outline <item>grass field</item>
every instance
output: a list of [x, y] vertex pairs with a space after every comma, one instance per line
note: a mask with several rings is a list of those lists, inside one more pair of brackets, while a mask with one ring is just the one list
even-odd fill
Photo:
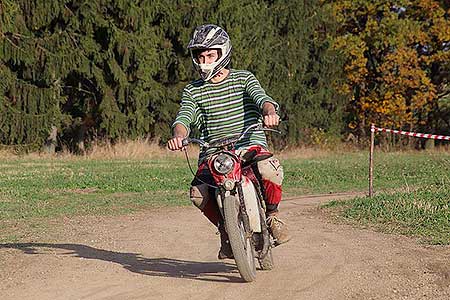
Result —
[[341, 217], [361, 225], [369, 225], [383, 231], [400, 233], [419, 237], [424, 241], [428, 243], [445, 245], [450, 243], [450, 189], [447, 187], [431, 185], [427, 187], [421, 187], [413, 192], [408, 192], [384, 193], [372, 198], [363, 198], [359, 197], [345, 202], [332, 201], [323, 207], [334, 209], [339, 213]]
[[[121, 214], [154, 207], [190, 205], [187, 193], [192, 176], [183, 157], [179, 155], [158, 155], [154, 157], [126, 159], [122, 157], [104, 158], [65, 157], [59, 158], [27, 157], [0, 157], [0, 240], [17, 239], [16, 228], [41, 223], [44, 219], [82, 215]], [[380, 153], [375, 156], [374, 186], [377, 196], [371, 199], [360, 198], [344, 203], [331, 203], [328, 207], [333, 207], [347, 218], [360, 222], [390, 224], [402, 232], [429, 237], [434, 243], [450, 243], [450, 212], [449, 207], [450, 153], [440, 152]], [[368, 155], [364, 152], [351, 152], [339, 154], [323, 153], [302, 156], [301, 150], [294, 155], [281, 155], [285, 171], [284, 191], [286, 196], [349, 191], [367, 191]], [[195, 166], [195, 155], [190, 160]], [[379, 194], [382, 190], [390, 193]]]

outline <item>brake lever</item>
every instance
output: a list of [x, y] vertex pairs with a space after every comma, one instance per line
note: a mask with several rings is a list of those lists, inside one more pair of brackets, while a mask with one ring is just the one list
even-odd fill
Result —
[[276, 129], [268, 128], [263, 128], [259, 130], [268, 131], [274, 132], [280, 134], [281, 134], [281, 131]]
[[186, 137], [188, 138], [184, 138], [182, 141], [182, 146], [184, 147], [188, 146], [190, 142], [190, 138]]
[[182, 141], [182, 146], [185, 147], [189, 145], [191, 142], [196, 143], [203, 147], [209, 147], [209, 143], [203, 141], [198, 139], [186, 137]]

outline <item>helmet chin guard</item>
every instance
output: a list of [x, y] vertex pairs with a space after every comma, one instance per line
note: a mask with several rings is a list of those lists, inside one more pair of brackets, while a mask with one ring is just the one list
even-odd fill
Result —
[[[222, 28], [216, 25], [209, 24], [205, 25], [201, 25], [195, 29], [193, 36], [188, 45], [194, 67], [199, 73], [201, 77], [204, 81], [208, 81], [216, 75], [230, 63], [232, 46], [228, 34]], [[206, 50], [209, 49], [217, 49], [221, 51], [221, 56], [214, 63], [208, 64], [201, 64], [197, 62], [195, 55], [195, 50]]]

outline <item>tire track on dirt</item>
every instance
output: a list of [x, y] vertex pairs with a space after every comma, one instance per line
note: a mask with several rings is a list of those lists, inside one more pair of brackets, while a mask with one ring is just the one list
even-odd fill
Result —
[[282, 217], [288, 222], [293, 237], [292, 241], [273, 250], [276, 268], [268, 272], [259, 271], [255, 282], [249, 284], [243, 283], [232, 260], [220, 261], [216, 259], [219, 240], [212, 225], [194, 208], [162, 208], [126, 216], [73, 218], [56, 227], [54, 234], [20, 244], [0, 244], [0, 258], [2, 270], [0, 274], [0, 288], [2, 299], [178, 299], [256, 299], [450, 299], [450, 247], [425, 246], [417, 243], [414, 239], [353, 228], [344, 224], [334, 224], [316, 209], [319, 205], [328, 201], [348, 198], [356, 193], [342, 193], [295, 197], [286, 197], [283, 202]]

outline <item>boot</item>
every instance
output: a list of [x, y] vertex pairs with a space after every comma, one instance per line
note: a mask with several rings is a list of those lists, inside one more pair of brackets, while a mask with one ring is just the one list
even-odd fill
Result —
[[267, 224], [272, 235], [275, 240], [275, 246], [288, 242], [291, 238], [289, 234], [288, 228], [286, 224], [277, 216], [277, 213], [271, 213], [273, 214], [269, 214], [266, 220]]
[[223, 225], [222, 224], [218, 226], [220, 237], [221, 243], [221, 247], [218, 254], [218, 259], [222, 260], [223, 259], [228, 259], [226, 258], [232, 259], [234, 258], [230, 242], [229, 241], [228, 235]]

